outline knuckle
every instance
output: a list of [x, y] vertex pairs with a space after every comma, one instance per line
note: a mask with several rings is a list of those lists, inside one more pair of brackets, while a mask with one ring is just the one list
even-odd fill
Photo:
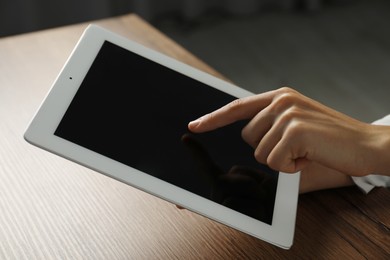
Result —
[[262, 164], [267, 164], [267, 157], [265, 156], [264, 155], [261, 149], [255, 149], [254, 154], [254, 158], [255, 156], [256, 161]]
[[276, 127], [282, 129], [283, 129], [284, 133], [290, 137], [296, 137], [304, 133], [307, 126], [309, 122], [306, 121], [304, 117], [304, 111], [301, 109], [296, 107], [292, 107], [283, 112], [277, 119], [275, 123]]
[[247, 127], [244, 127], [241, 131], [241, 137], [243, 140], [247, 142], [248, 134], [248, 132]]
[[288, 125], [286, 128], [286, 135], [290, 138], [295, 138], [301, 136], [305, 133], [306, 124], [304, 121], [297, 119], [294, 119], [290, 120]]
[[283, 105], [287, 105], [289, 106], [293, 104], [297, 101], [297, 94], [292, 92], [285, 92], [287, 93], [283, 93], [279, 95], [278, 95], [275, 101]]
[[296, 93], [290, 92], [285, 92], [287, 93], [282, 93], [276, 96], [271, 105], [270, 104], [270, 108], [274, 113], [278, 114], [294, 106], [298, 101], [298, 96]]
[[287, 108], [283, 109], [283, 111], [277, 113], [277, 115], [274, 124], [278, 125], [278, 127], [280, 127], [284, 128], [292, 123], [296, 123], [303, 122], [305, 117], [305, 110], [297, 106], [294, 106], [294, 105]]
[[277, 167], [277, 166], [274, 160], [271, 159], [273, 158], [271, 158], [267, 159], [267, 163], [266, 161], [267, 166], [271, 167], [270, 168], [275, 170]]
[[205, 121], [213, 121], [213, 120], [215, 117], [214, 113], [210, 113], [206, 115], [205, 115], [203, 119]]
[[280, 88], [279, 87], [278, 92], [283, 93], [298, 93], [297, 91], [292, 88], [288, 86], [284, 86]]
[[287, 122], [291, 123], [291, 122], [300, 120], [303, 116], [303, 112], [300, 108], [296, 107], [291, 107], [286, 110], [279, 116], [279, 120], [282, 122]]
[[242, 108], [243, 104], [243, 100], [239, 98], [237, 99], [236, 99], [231, 102], [227, 105], [227, 109], [231, 112], [238, 111]]
[[267, 144], [267, 140], [262, 139], [257, 145], [254, 150], [254, 156], [256, 160], [257, 161], [262, 164], [267, 164], [267, 161], [270, 154], [273, 151], [274, 147]]
[[251, 124], [246, 124], [241, 130], [241, 137], [244, 138], [249, 136], [252, 132], [253, 131], [251, 126], [249, 125]]
[[215, 118], [215, 116], [213, 112], [211, 112], [211, 113], [203, 115], [200, 119], [201, 119], [201, 124], [204, 125], [214, 124]]
[[246, 143], [252, 147], [256, 147], [258, 140], [256, 140], [252, 133], [249, 131], [247, 127], [244, 127], [241, 131], [241, 137]]

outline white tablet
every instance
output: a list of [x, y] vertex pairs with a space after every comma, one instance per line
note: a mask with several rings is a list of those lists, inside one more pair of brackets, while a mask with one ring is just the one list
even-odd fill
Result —
[[239, 122], [208, 133], [200, 134], [190, 133], [187, 128], [189, 122], [237, 98], [252, 95], [252, 93], [97, 26], [91, 24], [85, 31], [25, 132], [24, 138], [32, 144], [151, 194], [270, 243], [286, 249], [291, 247], [294, 235], [299, 181], [299, 173], [291, 174], [276, 172], [255, 161], [252, 148], [241, 139], [241, 130], [246, 122]]

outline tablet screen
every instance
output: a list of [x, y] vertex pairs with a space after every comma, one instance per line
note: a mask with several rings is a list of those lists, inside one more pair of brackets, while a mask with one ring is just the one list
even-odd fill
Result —
[[187, 128], [188, 122], [214, 110], [236, 98], [230, 95], [145, 58], [109, 42], [105, 41], [56, 130], [55, 135], [167, 182], [268, 224], [272, 223], [278, 173], [255, 161], [252, 148], [241, 139], [241, 130], [246, 122], [242, 121], [211, 132], [200, 134], [191, 134]]

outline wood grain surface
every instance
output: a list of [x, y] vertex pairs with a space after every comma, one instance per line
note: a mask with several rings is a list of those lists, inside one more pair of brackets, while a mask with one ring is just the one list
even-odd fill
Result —
[[[364, 195], [355, 187], [317, 192], [300, 196], [294, 245], [290, 250], [284, 250], [186, 210], [179, 210], [173, 205], [129, 186], [28, 144], [22, 137], [29, 122], [50, 88], [87, 24], [85, 23], [0, 39], [0, 259], [390, 259], [390, 194], [388, 189], [378, 188], [368, 195]], [[94, 22], [136, 41], [217, 76], [224, 77], [134, 14], [122, 16]]]

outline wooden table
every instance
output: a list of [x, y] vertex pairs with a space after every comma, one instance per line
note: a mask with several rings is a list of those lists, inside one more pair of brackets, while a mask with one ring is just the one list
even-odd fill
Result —
[[[22, 139], [24, 131], [87, 24], [80, 24], [0, 39], [0, 259], [275, 259], [386, 259], [390, 259], [390, 191], [380, 187], [367, 196], [355, 187], [311, 193], [300, 197], [297, 216], [297, 224], [294, 245], [290, 250], [284, 250], [185, 210], [178, 210], [174, 205], [30, 145]], [[222, 76], [134, 14], [95, 22], [101, 25], [134, 40], [215, 75]]]

